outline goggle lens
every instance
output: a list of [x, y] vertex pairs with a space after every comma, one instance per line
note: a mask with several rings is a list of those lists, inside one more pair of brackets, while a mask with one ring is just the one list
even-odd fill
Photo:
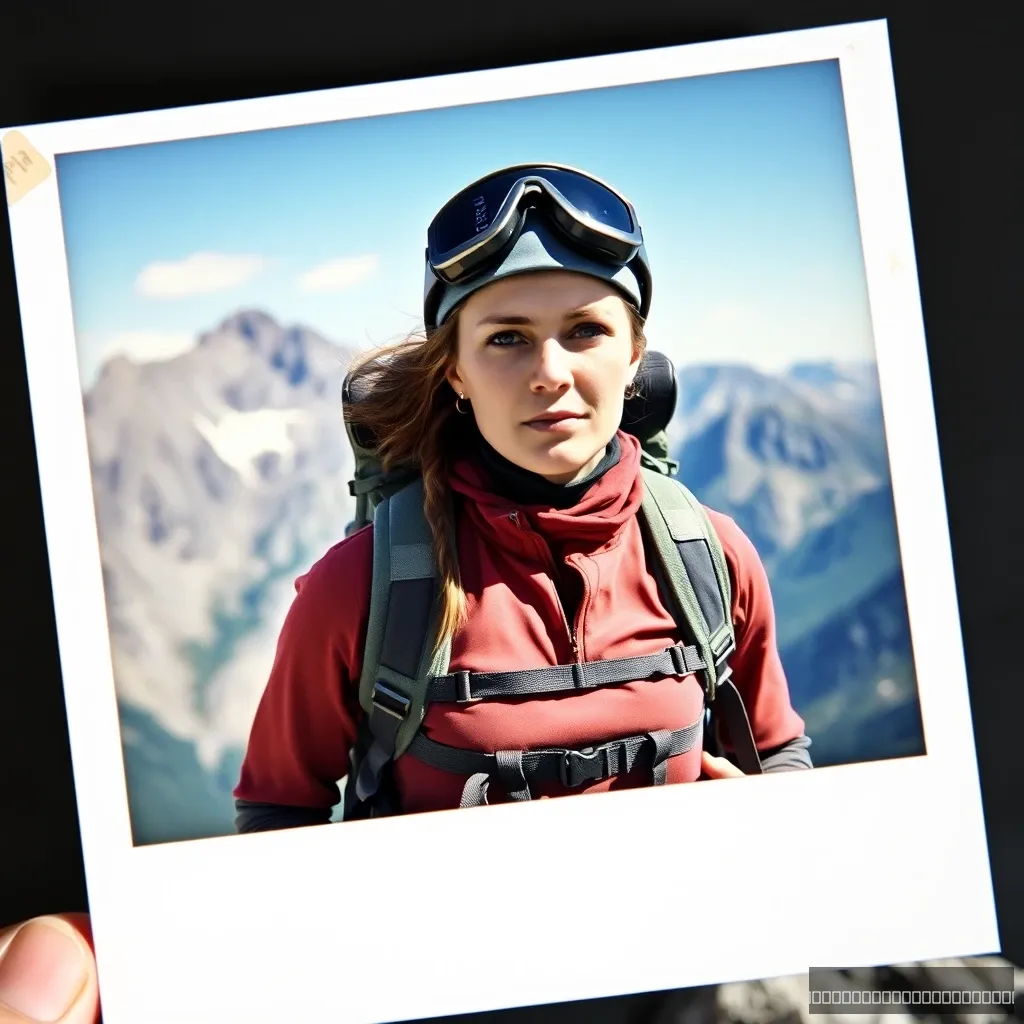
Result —
[[503, 204], [518, 181], [532, 174], [545, 179], [559, 191], [569, 203], [601, 225], [626, 234], [632, 233], [635, 226], [629, 209], [619, 197], [599, 183], [575, 173], [557, 168], [520, 169], [501, 172], [480, 182], [452, 198], [435, 217], [430, 231], [431, 255], [436, 260], [467, 245], [491, 227]]

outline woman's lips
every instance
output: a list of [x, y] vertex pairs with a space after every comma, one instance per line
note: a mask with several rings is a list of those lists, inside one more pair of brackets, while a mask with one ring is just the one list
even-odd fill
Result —
[[567, 413], [561, 413], [535, 419], [528, 422], [524, 425], [533, 429], [545, 432], [568, 432], [572, 430], [585, 418], [583, 414]]

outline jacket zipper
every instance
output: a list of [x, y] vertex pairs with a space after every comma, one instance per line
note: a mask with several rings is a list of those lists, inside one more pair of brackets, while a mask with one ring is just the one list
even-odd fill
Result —
[[[555, 586], [556, 601], [558, 605], [566, 632], [570, 642], [574, 662], [580, 662], [580, 656], [575, 625], [570, 625], [566, 610], [556, 587]], [[513, 512], [509, 514], [510, 521], [522, 532], [534, 537], [532, 531], [522, 523], [519, 512]], [[542, 549], [542, 553], [549, 564], [553, 578], [557, 570], [553, 558], [545, 545], [537, 538], [538, 546]]]

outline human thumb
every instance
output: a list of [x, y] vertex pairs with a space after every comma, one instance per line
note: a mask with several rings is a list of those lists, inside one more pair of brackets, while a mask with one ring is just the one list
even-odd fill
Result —
[[702, 769], [705, 775], [710, 779], [736, 778], [743, 777], [744, 773], [727, 759], [723, 757], [713, 756], [706, 751], [702, 751]]
[[36, 918], [0, 933], [0, 1024], [28, 1024], [33, 1021], [51, 1024], [95, 1024], [98, 1017], [98, 993], [95, 962], [91, 946], [88, 919], [85, 915], [64, 915]]

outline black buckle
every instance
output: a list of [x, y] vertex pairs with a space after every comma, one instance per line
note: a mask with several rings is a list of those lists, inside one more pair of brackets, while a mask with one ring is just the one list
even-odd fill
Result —
[[411, 701], [401, 694], [379, 681], [374, 686], [372, 701], [374, 707], [400, 720], [404, 720], [408, 713], [411, 706]]
[[710, 674], [706, 675], [705, 698], [705, 704], [713, 702], [722, 686], [730, 682], [733, 674], [731, 667], [727, 662], [721, 661], [716, 666], [716, 676], [713, 689], [710, 689]]
[[462, 704], [479, 702], [482, 698], [472, 697], [471, 686], [471, 672], [463, 670], [452, 674], [455, 680], [457, 693], [456, 702]]
[[688, 670], [686, 664], [684, 644], [680, 643], [669, 648], [670, 657], [676, 674], [682, 676], [688, 674]]
[[559, 764], [559, 776], [562, 784], [569, 788], [575, 788], [589, 781], [597, 781], [612, 776], [610, 750], [618, 744], [612, 743], [594, 747], [588, 747], [581, 750], [565, 750]]

